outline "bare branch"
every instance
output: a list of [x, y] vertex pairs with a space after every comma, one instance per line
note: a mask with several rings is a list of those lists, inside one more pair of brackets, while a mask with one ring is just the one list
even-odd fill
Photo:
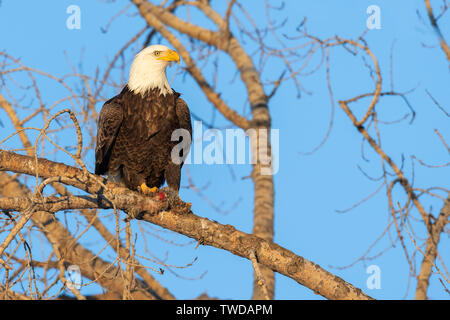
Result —
[[[127, 212], [134, 212], [136, 208], [145, 213], [139, 215], [140, 219], [150, 222], [197, 240], [204, 245], [210, 245], [227, 251], [250, 260], [250, 253], [254, 252], [258, 258], [258, 262], [266, 267], [289, 277], [319, 294], [329, 299], [367, 299], [371, 298], [355, 287], [310, 261], [291, 252], [271, 242], [237, 230], [233, 226], [223, 225], [187, 212], [175, 210], [169, 211], [164, 211], [168, 204], [166, 201], [158, 201], [133, 192], [116, 193], [107, 185], [114, 197], [117, 207]], [[61, 210], [87, 208], [112, 208], [112, 204], [102, 195], [102, 191], [98, 184], [88, 178], [83, 188], [80, 182], [70, 184], [92, 194], [88, 197], [83, 196], [58, 198], [50, 197], [44, 198], [37, 206], [52, 212]], [[19, 171], [25, 174], [34, 175], [35, 170], [26, 163], [34, 163], [32, 158], [0, 150], [0, 171]], [[74, 177], [82, 177], [82, 170], [72, 167], [39, 158], [38, 165], [38, 170], [40, 177], [47, 178], [56, 174], [63, 177], [70, 177], [75, 181]], [[32, 200], [28, 198], [5, 198], [0, 203], [0, 208], [3, 205], [9, 209], [20, 210], [25, 206], [29, 206]]]
[[443, 36], [439, 26], [437, 23], [437, 20], [434, 15], [430, 0], [425, 0], [425, 4], [430, 22], [432, 26], [438, 37], [440, 45], [442, 49], [446, 56], [446, 58], [449, 63], [449, 69], [450, 67], [450, 48], [447, 43]]

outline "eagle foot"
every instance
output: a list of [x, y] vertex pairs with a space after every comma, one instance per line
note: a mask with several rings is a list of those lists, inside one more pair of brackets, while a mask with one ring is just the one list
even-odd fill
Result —
[[169, 206], [169, 210], [171, 210], [176, 213], [183, 214], [191, 212], [191, 208], [192, 204], [187, 202], [184, 202], [179, 198], [178, 193], [170, 188], [164, 188], [160, 190], [163, 191], [166, 196]]
[[143, 193], [143, 194], [148, 196], [149, 195], [153, 195], [157, 193], [158, 192], [158, 188], [156, 187], [149, 188], [146, 184], [147, 183], [143, 183], [144, 184], [140, 184], [142, 185], [138, 187], [139, 191]]

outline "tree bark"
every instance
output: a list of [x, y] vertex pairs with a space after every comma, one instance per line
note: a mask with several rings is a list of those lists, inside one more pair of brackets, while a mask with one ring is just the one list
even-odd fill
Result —
[[425, 254], [423, 258], [417, 283], [415, 295], [415, 300], [424, 300], [428, 298], [427, 291], [429, 287], [429, 283], [433, 265], [438, 253], [437, 247], [439, 243], [441, 234], [444, 228], [449, 221], [450, 213], [450, 193], [446, 200], [436, 221], [432, 225], [431, 229], [431, 233], [428, 237], [426, 243]]
[[[256, 255], [260, 264], [272, 270], [291, 278], [328, 299], [372, 299], [357, 288], [325, 270], [316, 264], [272, 242], [253, 235], [242, 232], [229, 225], [222, 225], [205, 218], [197, 216], [184, 207], [180, 209], [167, 211], [169, 196], [162, 201], [143, 196], [138, 193], [123, 189], [112, 183], [106, 185], [107, 191], [98, 183], [102, 178], [92, 175], [86, 176], [82, 170], [59, 163], [43, 159], [36, 160], [30, 157], [0, 150], [0, 171], [10, 171], [39, 176], [43, 178], [57, 177], [68, 178], [60, 180], [91, 194], [87, 196], [53, 197], [44, 198], [40, 201], [28, 197], [12, 198], [0, 198], [0, 208], [22, 211], [34, 204], [37, 210], [43, 210], [50, 212], [73, 209], [102, 208], [112, 208], [114, 203], [118, 209], [122, 209], [126, 212], [143, 213], [136, 216], [141, 219], [179, 233], [197, 240], [200, 244], [213, 246], [230, 252], [235, 255], [250, 259], [252, 254]], [[43, 224], [53, 227], [59, 225], [52, 222], [53, 216], [48, 213], [43, 214], [39, 213], [37, 216]], [[103, 264], [102, 259], [93, 260], [85, 271], [87, 275], [93, 275], [92, 265]], [[78, 246], [73, 251], [84, 257], [90, 254]], [[105, 280], [102, 285], [106, 286], [113, 285]], [[74, 260], [77, 255], [69, 255]], [[122, 289], [114, 287], [114, 291]], [[54, 233], [56, 230], [47, 230]], [[82, 261], [76, 261], [85, 265]], [[70, 234], [63, 237], [70, 237]]]

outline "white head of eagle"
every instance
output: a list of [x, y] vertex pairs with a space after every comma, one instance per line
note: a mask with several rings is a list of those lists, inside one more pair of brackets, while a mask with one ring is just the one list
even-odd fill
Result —
[[177, 52], [163, 45], [151, 45], [138, 53], [135, 57], [131, 66], [129, 76], [128, 87], [134, 94], [143, 94], [149, 90], [156, 88], [160, 88], [160, 94], [165, 95], [173, 92], [168, 82], [166, 74], [166, 67], [170, 65], [173, 61], [180, 63], [180, 58]]

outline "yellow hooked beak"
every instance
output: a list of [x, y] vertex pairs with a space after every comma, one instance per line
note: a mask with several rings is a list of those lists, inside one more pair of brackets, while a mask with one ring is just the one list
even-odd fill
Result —
[[161, 55], [156, 59], [158, 60], [171, 61], [169, 62], [176, 61], [179, 65], [180, 61], [180, 57], [176, 51], [172, 50], [168, 50], [164, 52], [161, 52]]

